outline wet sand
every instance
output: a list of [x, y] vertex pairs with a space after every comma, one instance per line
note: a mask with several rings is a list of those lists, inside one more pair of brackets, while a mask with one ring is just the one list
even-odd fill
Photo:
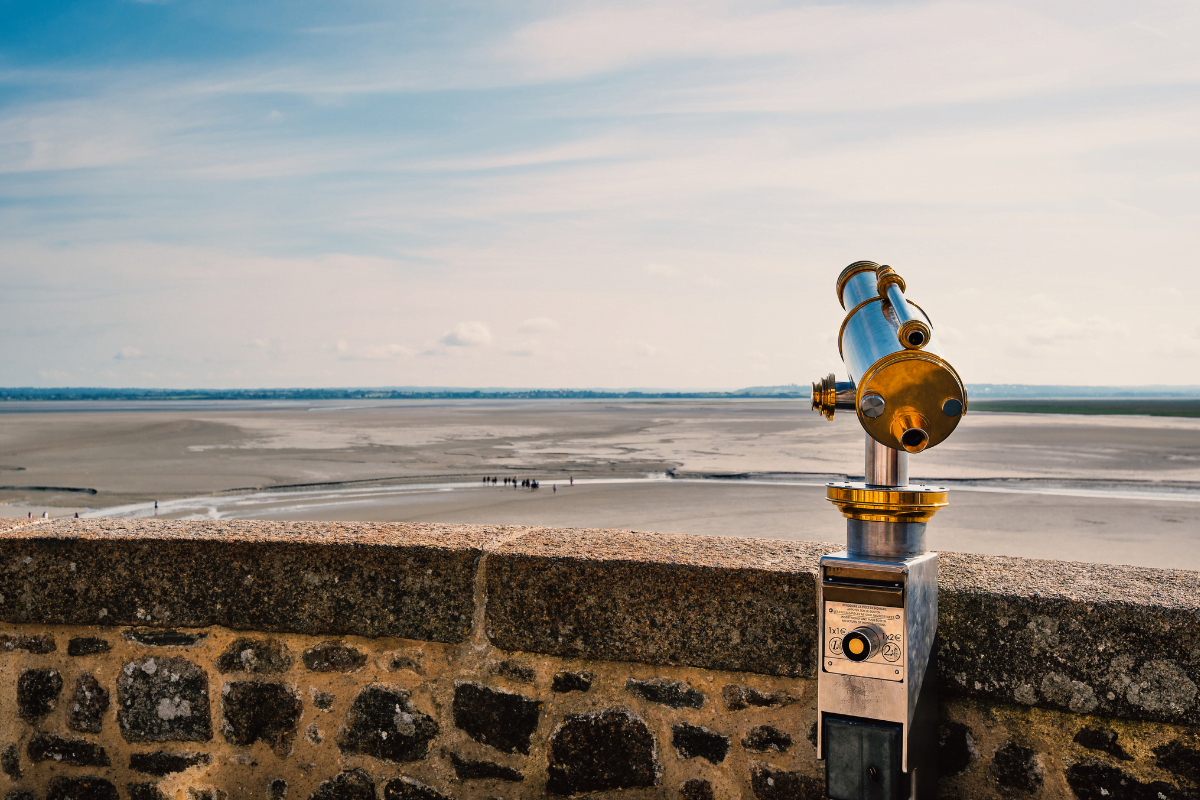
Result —
[[[799, 401], [644, 402], [410, 401], [312, 404], [131, 403], [82, 406], [15, 404], [0, 408], [0, 486], [90, 489], [96, 494], [25, 489], [0, 489], [0, 516], [95, 514], [148, 517], [157, 498], [161, 516], [336, 520], [408, 520], [628, 528], [704, 534], [840, 541], [843, 520], [823, 498], [823, 481], [862, 473], [862, 431], [849, 415], [826, 423]], [[951, 504], [929, 525], [930, 546], [947, 550], [1200, 569], [1200, 419], [1156, 417], [1112, 417], [971, 413], [948, 443], [911, 460], [913, 480], [952, 481]], [[538, 493], [480, 485], [482, 474], [539, 478], [543, 487]]]

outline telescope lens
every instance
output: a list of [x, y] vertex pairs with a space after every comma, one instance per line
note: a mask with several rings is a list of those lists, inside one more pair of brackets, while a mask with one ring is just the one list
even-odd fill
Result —
[[924, 334], [918, 330], [914, 330], [908, 334], [907, 340], [909, 344], [915, 347], [919, 347], [925, 342]]
[[918, 428], [910, 428], [903, 433], [901, 437], [901, 442], [909, 452], [916, 452], [922, 450], [928, 440], [928, 435], [925, 431]]

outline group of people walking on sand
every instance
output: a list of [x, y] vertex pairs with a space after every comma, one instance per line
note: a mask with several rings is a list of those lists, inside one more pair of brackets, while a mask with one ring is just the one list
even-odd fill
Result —
[[[527, 478], [519, 480], [514, 477], [505, 477], [503, 480], [503, 486], [511, 486], [514, 488], [527, 489], [531, 491], [536, 491], [540, 489], [540, 481], [533, 479]], [[499, 477], [491, 476], [484, 476], [481, 481], [486, 485], [497, 485], [500, 481]], [[557, 492], [557, 485], [552, 483], [552, 492]], [[569, 477], [570, 485], [574, 486], [574, 481], [573, 477]]]

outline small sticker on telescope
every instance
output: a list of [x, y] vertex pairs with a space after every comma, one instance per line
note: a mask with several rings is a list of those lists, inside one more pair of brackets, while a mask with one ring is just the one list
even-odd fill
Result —
[[[905, 672], [904, 655], [905, 620], [903, 611], [892, 607], [830, 601], [824, 604], [822, 639], [824, 643], [825, 663], [824, 669], [831, 673], [854, 675], [893, 681], [903, 681]], [[873, 642], [872, 651], [865, 660], [851, 660], [843, 650], [843, 639], [857, 629]]]

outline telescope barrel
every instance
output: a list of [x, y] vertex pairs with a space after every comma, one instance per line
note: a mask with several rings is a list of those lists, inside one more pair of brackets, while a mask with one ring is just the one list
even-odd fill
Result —
[[[966, 390], [956, 371], [942, 356], [927, 315], [903, 296], [904, 282], [891, 268], [865, 260], [849, 265], [837, 279], [838, 300], [849, 310], [839, 334], [839, 350], [855, 389], [855, 410], [864, 429], [879, 443], [915, 454], [946, 440], [966, 410]], [[826, 415], [831, 417], [836, 403], [828, 403]], [[818, 397], [814, 390], [814, 408]]]

